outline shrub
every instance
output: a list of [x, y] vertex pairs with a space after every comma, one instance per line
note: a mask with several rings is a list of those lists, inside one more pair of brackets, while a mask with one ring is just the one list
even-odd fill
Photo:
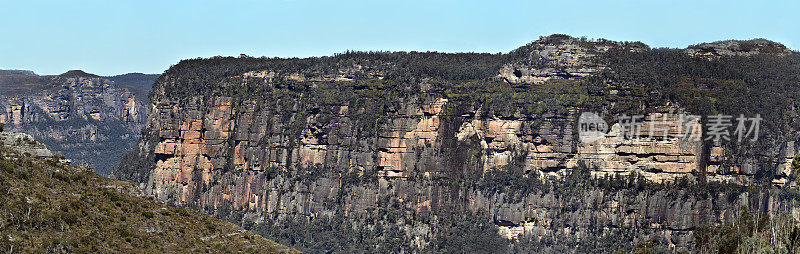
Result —
[[187, 216], [186, 217], [190, 216], [190, 213], [186, 210], [182, 208], [179, 208], [175, 210], [176, 213], [183, 216]]
[[10, 161], [0, 159], [0, 170], [11, 172], [13, 172], [14, 166]]
[[154, 213], [151, 211], [143, 211], [142, 214], [145, 218], [150, 219], [152, 219], [154, 217]]

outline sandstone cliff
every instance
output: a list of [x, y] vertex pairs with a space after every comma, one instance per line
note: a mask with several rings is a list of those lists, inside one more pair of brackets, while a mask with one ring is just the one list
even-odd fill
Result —
[[[474, 250], [550, 251], [629, 248], [634, 241], [652, 240], [675, 250], [693, 249], [692, 229], [732, 219], [743, 206], [760, 212], [797, 211], [797, 201], [785, 195], [794, 176], [787, 164], [794, 157], [796, 133], [791, 124], [764, 127], [770, 130], [757, 145], [675, 139], [678, 113], [705, 113], [705, 101], [679, 96], [690, 92], [659, 87], [660, 81], [691, 83], [693, 90], [706, 85], [685, 81], [689, 75], [642, 81], [627, 77], [634, 68], [620, 68], [626, 60], [667, 55], [679, 61], [699, 61], [678, 50], [657, 51], [639, 43], [582, 40], [554, 34], [504, 55], [418, 53], [351, 53], [328, 58], [294, 59], [217, 58], [184, 61], [167, 71], [153, 87], [151, 112], [139, 144], [124, 160], [116, 176], [133, 181], [156, 199], [201, 210], [242, 224], [255, 231], [303, 249], [397, 251], [450, 250], [458, 234]], [[628, 140], [619, 137], [620, 125], [611, 120], [618, 113], [643, 114], [646, 126], [658, 119], [662, 132], [648, 139]], [[610, 132], [593, 143], [582, 143], [577, 140], [576, 118], [584, 111], [599, 112], [612, 123]], [[303, 232], [311, 227], [313, 234], [339, 234], [347, 240], [314, 246], [321, 239], [285, 231]], [[732, 109], [725, 97], [715, 94], [716, 109]], [[760, 149], [768, 144], [777, 149]]]

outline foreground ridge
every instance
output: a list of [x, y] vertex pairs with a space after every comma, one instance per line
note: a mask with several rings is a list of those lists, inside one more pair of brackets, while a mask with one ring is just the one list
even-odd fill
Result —
[[141, 192], [129, 183], [110, 179], [97, 175], [87, 166], [72, 166], [61, 156], [52, 154], [45, 146], [26, 134], [13, 132], [0, 132], [0, 193], [0, 204], [0, 250], [6, 252], [147, 252], [228, 253], [235, 252], [258, 253], [292, 253], [296, 251], [268, 240], [229, 223], [198, 213], [172, 206], [168, 206], [140, 196]]

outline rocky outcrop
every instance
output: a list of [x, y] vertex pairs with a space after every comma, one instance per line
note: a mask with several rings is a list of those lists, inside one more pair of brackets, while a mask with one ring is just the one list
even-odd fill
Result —
[[[13, 79], [9, 78], [3, 89], [4, 93], [0, 97], [0, 123], [6, 123], [6, 129], [27, 132], [50, 147], [57, 153], [62, 154], [79, 163], [88, 163], [102, 174], [108, 174], [112, 168], [116, 166], [123, 153], [132, 147], [146, 121], [147, 109], [147, 99], [143, 97], [144, 92], [139, 91], [134, 88], [115, 83], [104, 78], [79, 71], [72, 71], [59, 76], [40, 76], [30, 75]], [[26, 91], [26, 87], [35, 87]]]
[[23, 133], [7, 132], [0, 132], [0, 141], [4, 147], [6, 147], [18, 153], [23, 154], [27, 154], [33, 157], [52, 157], [54, 154], [43, 144], [38, 142], [31, 136]]
[[728, 40], [709, 43], [704, 43], [690, 46], [685, 50], [688, 54], [696, 56], [712, 57], [727, 56], [752, 56], [758, 54], [772, 54], [780, 56], [784, 56], [792, 54], [792, 51], [784, 45], [776, 42], [764, 39], [755, 39], [751, 40]]
[[641, 51], [647, 49], [646, 45], [639, 43], [621, 44], [614, 42], [602, 40], [598, 41], [589, 41], [564, 35], [550, 35], [509, 53], [516, 56], [517, 60], [501, 67], [498, 77], [511, 83], [530, 83], [539, 84], [552, 79], [571, 79], [584, 77], [603, 70], [605, 66], [597, 61], [594, 61], [594, 57], [613, 48], [623, 47], [631, 51]]

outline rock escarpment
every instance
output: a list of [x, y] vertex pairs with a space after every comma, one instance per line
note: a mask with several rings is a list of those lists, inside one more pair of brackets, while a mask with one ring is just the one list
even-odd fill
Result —
[[[791, 135], [764, 137], [769, 142], [781, 144], [783, 149], [769, 154], [769, 164], [724, 142], [686, 141], [672, 136], [683, 123], [676, 121], [677, 112], [696, 113], [693, 102], [678, 97], [652, 97], [673, 92], [639, 85], [617, 69], [622, 61], [608, 61], [622, 54], [629, 60], [655, 53], [642, 44], [579, 40], [571, 37], [547, 37], [508, 54], [352, 53], [328, 58], [290, 59], [219, 58], [183, 61], [160, 77], [153, 89], [151, 110], [141, 142], [125, 159], [115, 176], [134, 181], [157, 199], [198, 209], [245, 225], [252, 230], [303, 249], [397, 251], [450, 250], [459, 238], [480, 250], [480, 246], [519, 251], [543, 251], [599, 249], [613, 251], [637, 241], [655, 241], [675, 250], [692, 249], [694, 228], [730, 220], [743, 207], [770, 213], [796, 210], [796, 201], [777, 195], [786, 189], [747, 188], [777, 182], [786, 185], [792, 178], [786, 172]], [[611, 121], [611, 132], [593, 142], [583, 143], [577, 139], [576, 117], [583, 111], [598, 111], [610, 121], [616, 113], [643, 114], [646, 126], [658, 119], [663, 130], [647, 139], [628, 140], [618, 137], [621, 126]], [[314, 235], [338, 234], [339, 243], [301, 234], [311, 229]], [[695, 61], [681, 51], [667, 51], [681, 61]], [[527, 63], [532, 55], [539, 63]]]
[[775, 54], [782, 56], [791, 55], [792, 51], [785, 46], [779, 43], [764, 39], [752, 39], [754, 40], [741, 41], [733, 40], [721, 41], [710, 43], [703, 43], [690, 46], [685, 50], [689, 54], [697, 56], [715, 57], [724, 56], [751, 56], [763, 53]]
[[32, 157], [50, 157], [55, 156], [45, 145], [34, 140], [32, 136], [23, 133], [7, 132], [0, 132], [0, 141], [2, 141], [2, 145], [18, 153], [23, 154], [28, 154]]
[[147, 104], [146, 92], [138, 88], [115, 83], [105, 78], [79, 71], [71, 71], [58, 76], [40, 76], [30, 73], [4, 72], [0, 74], [3, 83], [0, 95], [0, 123], [6, 124], [6, 129], [27, 132], [51, 147], [57, 153], [62, 154], [79, 163], [88, 163], [99, 171], [98, 173], [107, 175], [118, 162], [124, 152], [130, 149], [139, 137], [139, 132], [146, 122]]

